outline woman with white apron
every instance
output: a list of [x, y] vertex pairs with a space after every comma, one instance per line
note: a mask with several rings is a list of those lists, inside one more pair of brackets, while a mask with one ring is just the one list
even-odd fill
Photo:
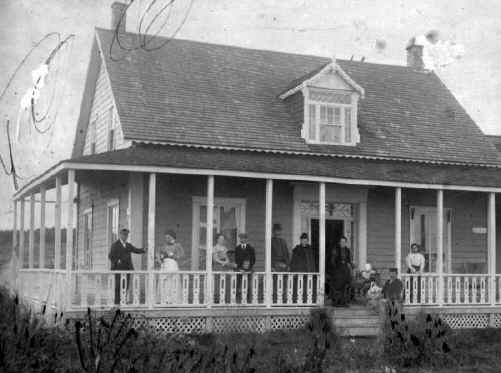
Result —
[[158, 256], [158, 262], [160, 263], [159, 286], [159, 292], [160, 302], [171, 304], [181, 303], [182, 297], [181, 291], [182, 285], [182, 279], [180, 275], [175, 273], [179, 271], [179, 262], [184, 256], [184, 251], [181, 245], [176, 240], [176, 234], [172, 229], [165, 232], [165, 244], [160, 248]]

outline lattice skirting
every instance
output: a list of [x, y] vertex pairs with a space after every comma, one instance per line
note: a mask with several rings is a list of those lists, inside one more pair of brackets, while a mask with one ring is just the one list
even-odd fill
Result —
[[456, 313], [458, 314], [442, 314], [441, 317], [450, 327], [454, 329], [469, 328], [485, 328], [489, 327], [489, 314], [475, 313], [465, 314]]
[[134, 326], [137, 328], [147, 328], [162, 333], [185, 333], [198, 334], [210, 331], [217, 333], [243, 333], [247, 332], [262, 333], [266, 331], [268, 326], [270, 330], [289, 329], [298, 329], [304, 327], [309, 319], [308, 315], [297, 315], [241, 316], [185, 317], [160, 317], [150, 318], [140, 315], [134, 315]]
[[496, 314], [492, 315], [492, 326], [496, 328], [501, 328], [501, 314]]
[[298, 329], [303, 328], [308, 321], [310, 317], [302, 315], [286, 315], [282, 316], [271, 316], [271, 330], [286, 329]]

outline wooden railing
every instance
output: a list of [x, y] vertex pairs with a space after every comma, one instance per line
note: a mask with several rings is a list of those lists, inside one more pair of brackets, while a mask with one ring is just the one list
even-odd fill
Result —
[[168, 273], [159, 271], [150, 273], [153, 278], [153, 287], [154, 297], [153, 302], [155, 307], [196, 306], [202, 306], [206, 304], [205, 296], [206, 282], [207, 276], [205, 272], [197, 271], [181, 271]]
[[66, 273], [64, 270], [44, 269], [19, 269], [17, 281], [17, 289], [21, 297], [35, 302], [40, 304], [44, 304], [61, 310], [64, 306], [67, 298], [66, 287]]
[[[208, 299], [207, 285], [207, 273], [203, 271], [179, 271], [175, 272], [151, 271], [80, 271], [71, 272], [71, 281], [70, 302], [72, 308], [109, 308], [114, 306], [124, 308], [192, 307], [219, 306], [265, 306], [266, 278], [265, 272], [240, 273], [236, 272], [213, 272], [212, 291], [212, 298]], [[270, 306], [312, 306], [318, 303], [319, 273], [272, 273], [272, 293]]]
[[255, 306], [264, 305], [265, 293], [266, 286], [265, 285], [265, 272], [240, 273], [236, 272], [213, 272], [213, 278], [214, 290], [213, 292], [214, 300], [213, 304], [217, 306], [222, 305], [226, 306], [239, 305], [248, 305]]
[[457, 305], [474, 304], [483, 305], [490, 304], [490, 285], [491, 277], [486, 274], [443, 274], [443, 280], [442, 289], [440, 289], [440, 279], [438, 275], [433, 273], [426, 273], [422, 274], [403, 274], [402, 279], [404, 286], [404, 305]]
[[285, 273], [281, 272], [272, 274], [273, 285], [272, 300], [272, 304], [278, 306], [288, 306], [292, 305], [297, 306], [310, 306], [318, 304], [318, 296], [319, 282], [320, 278], [319, 273], [301, 273], [293, 272]]

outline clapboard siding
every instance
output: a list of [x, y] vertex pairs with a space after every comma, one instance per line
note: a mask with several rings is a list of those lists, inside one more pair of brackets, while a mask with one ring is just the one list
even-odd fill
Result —
[[[463, 271], [476, 265], [479, 269], [483, 267], [487, 261], [487, 234], [477, 234], [472, 232], [472, 227], [487, 227], [487, 194], [467, 192], [452, 192], [446, 191], [444, 195], [444, 207], [452, 210], [451, 254], [452, 270]], [[385, 268], [394, 266], [394, 190], [387, 188], [376, 188], [369, 191], [368, 206], [368, 261], [375, 266]], [[403, 190], [402, 217], [402, 268], [405, 268], [405, 258], [409, 251], [410, 245], [410, 206], [436, 206], [436, 191]]]
[[[79, 207], [79, 227], [83, 227], [83, 212], [87, 209], [91, 208], [93, 217], [92, 253], [93, 261], [93, 269], [100, 270], [109, 269], [109, 263], [108, 258], [109, 246], [106, 235], [107, 219], [107, 203], [114, 199], [119, 199], [119, 227], [128, 227], [128, 221], [127, 213], [128, 203], [128, 175], [123, 173], [111, 173], [107, 174], [99, 173], [88, 173], [79, 180], [80, 184]], [[83, 260], [83, 241], [83, 229], [80, 229], [78, 234], [79, 260], [80, 264]]]
[[395, 255], [394, 244], [394, 193], [392, 189], [386, 188], [378, 188], [376, 189], [370, 189], [368, 193], [367, 208], [367, 260], [376, 268], [386, 268], [394, 266]]
[[96, 120], [96, 153], [108, 151], [109, 111], [111, 107], [113, 111], [113, 117], [116, 122], [116, 128], [114, 136], [114, 141], [116, 145], [116, 149], [124, 148], [130, 146], [130, 141], [124, 140], [123, 135], [116, 110], [114, 106], [112, 93], [108, 78], [102, 64], [100, 62], [98, 79], [97, 80], [91, 107], [91, 113], [89, 119], [89, 123], [85, 136], [84, 155], [91, 154], [91, 123]]
[[[185, 268], [188, 269], [192, 243], [193, 197], [205, 197], [207, 192], [207, 178], [203, 176], [175, 175], [159, 175], [157, 180], [156, 224], [155, 228], [156, 250], [164, 244], [164, 233], [168, 228], [176, 231], [178, 240], [185, 249], [186, 259]], [[472, 227], [486, 227], [487, 195], [480, 193], [446, 191], [443, 206], [452, 210], [452, 268], [459, 271], [472, 265], [482, 269], [487, 260], [487, 234], [473, 234]], [[93, 251], [94, 269], [107, 269], [109, 244], [106, 240], [106, 205], [109, 200], [118, 198], [120, 205], [120, 226], [128, 226], [127, 208], [128, 202], [129, 176], [125, 173], [106, 173], [90, 172], [79, 176], [80, 189], [79, 226], [83, 225], [82, 213], [93, 205]], [[372, 188], [368, 190], [367, 209], [367, 261], [377, 268], [386, 268], [394, 266], [394, 188]], [[265, 180], [257, 180], [241, 178], [215, 177], [215, 198], [241, 198], [246, 200], [246, 229], [251, 244], [255, 247], [257, 260], [256, 270], [264, 270], [265, 248]], [[283, 236], [290, 248], [298, 242], [291, 242], [293, 209], [293, 188], [289, 182], [275, 181], [274, 186], [272, 223], [280, 223], [283, 228]], [[404, 190], [402, 208], [402, 268], [405, 268], [404, 261], [410, 247], [409, 226], [409, 206], [434, 206], [436, 202], [436, 191]], [[143, 242], [147, 240], [147, 193], [144, 194]], [[78, 236], [79, 247], [83, 247], [83, 232], [81, 229]], [[145, 191], [149, 190], [145, 183]]]

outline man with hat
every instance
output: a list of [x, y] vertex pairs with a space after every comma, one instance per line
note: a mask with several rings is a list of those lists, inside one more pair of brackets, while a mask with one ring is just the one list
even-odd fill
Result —
[[237, 266], [237, 270], [252, 272], [256, 260], [255, 257], [255, 251], [253, 247], [248, 243], [248, 235], [245, 233], [240, 233], [239, 236], [240, 243], [236, 246], [235, 251], [235, 262]]
[[[112, 244], [110, 249], [109, 258], [111, 265], [111, 271], [130, 271], [134, 270], [131, 255], [131, 253], [140, 254], [144, 254], [147, 250], [135, 247], [127, 241], [129, 233], [128, 228], [122, 228], [119, 233], [119, 239]], [[120, 274], [115, 274], [115, 304], [120, 304]], [[127, 274], [127, 289], [129, 289], [130, 281], [130, 274]]]
[[238, 274], [236, 279], [237, 291], [237, 302], [242, 302], [242, 277], [247, 275], [247, 302], [250, 303], [252, 298], [252, 282], [251, 280], [253, 268], [256, 260], [255, 255], [255, 251], [253, 247], [248, 243], [248, 237], [246, 233], [239, 233], [239, 239], [240, 243], [236, 246], [235, 251], [235, 258], [236, 270], [242, 272], [248, 272], [245, 274]]
[[281, 236], [282, 232], [282, 228], [280, 224], [274, 223], [272, 231], [273, 234], [271, 242], [271, 264], [273, 272], [284, 272], [288, 271], [289, 267], [289, 251], [287, 247], [287, 243], [285, 241]]

